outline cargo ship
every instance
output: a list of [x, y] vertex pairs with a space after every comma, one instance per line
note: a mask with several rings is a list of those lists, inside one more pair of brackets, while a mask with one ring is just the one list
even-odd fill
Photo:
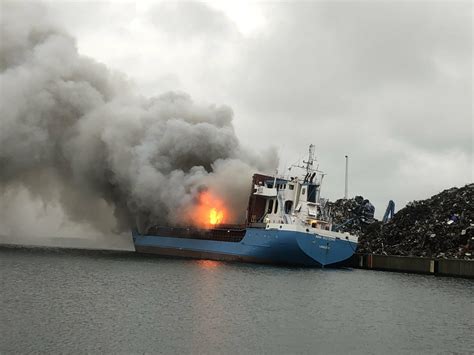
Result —
[[320, 197], [321, 187], [324, 174], [315, 167], [314, 146], [309, 147], [309, 158], [300, 165], [293, 166], [304, 169], [303, 176], [283, 177], [255, 174], [253, 176], [245, 224], [239, 225], [228, 225], [218, 224], [219, 216], [214, 209], [210, 213], [213, 226], [209, 228], [154, 226], [143, 233], [134, 230], [132, 234], [136, 252], [169, 256], [203, 259], [316, 267], [343, 267], [356, 251], [358, 237], [345, 233], [341, 233], [333, 230], [329, 211], [326, 207], [327, 200]]

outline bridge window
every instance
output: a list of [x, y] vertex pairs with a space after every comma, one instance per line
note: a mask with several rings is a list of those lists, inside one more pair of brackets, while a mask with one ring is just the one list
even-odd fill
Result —
[[270, 199], [268, 202], [268, 206], [267, 213], [272, 213], [273, 207], [273, 199]]
[[307, 198], [308, 202], [316, 202], [316, 186], [314, 185], [309, 185], [308, 188], [308, 196]]
[[276, 214], [278, 210], [278, 200], [276, 200], [275, 203], [274, 213]]
[[289, 200], [287, 201], [285, 201], [285, 213], [288, 214], [290, 213], [292, 208], [293, 202], [294, 201]]

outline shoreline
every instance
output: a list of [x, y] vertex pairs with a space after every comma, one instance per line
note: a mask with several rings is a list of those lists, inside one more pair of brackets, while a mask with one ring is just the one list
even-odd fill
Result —
[[440, 276], [446, 276], [468, 278], [474, 278], [474, 260], [458, 259], [443, 259], [420, 257], [414, 257], [390, 255], [366, 254], [354, 254], [351, 261], [351, 266], [360, 269], [413, 273]]

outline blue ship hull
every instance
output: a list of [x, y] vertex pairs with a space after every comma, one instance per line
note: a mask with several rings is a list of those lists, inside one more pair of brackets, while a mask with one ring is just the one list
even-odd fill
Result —
[[133, 237], [136, 252], [203, 259], [250, 262], [260, 263], [293, 265], [317, 267], [331, 267], [342, 266], [355, 252], [357, 244], [351, 241], [337, 238], [329, 238], [314, 234], [291, 231], [255, 228], [247, 228], [243, 237], [239, 242], [235, 242], [171, 237], [156, 235], [140, 235], [134, 232]]

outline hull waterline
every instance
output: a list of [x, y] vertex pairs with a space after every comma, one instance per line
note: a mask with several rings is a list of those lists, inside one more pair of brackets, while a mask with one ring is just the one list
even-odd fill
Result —
[[260, 229], [256, 228], [247, 228], [244, 237], [237, 242], [183, 238], [155, 235], [145, 235], [133, 234], [136, 252], [142, 253], [191, 258], [230, 261], [250, 262], [254, 263], [277, 264], [317, 267], [343, 266], [344, 261], [350, 259], [355, 252], [356, 244], [348, 240], [324, 237], [319, 235], [292, 231]]

